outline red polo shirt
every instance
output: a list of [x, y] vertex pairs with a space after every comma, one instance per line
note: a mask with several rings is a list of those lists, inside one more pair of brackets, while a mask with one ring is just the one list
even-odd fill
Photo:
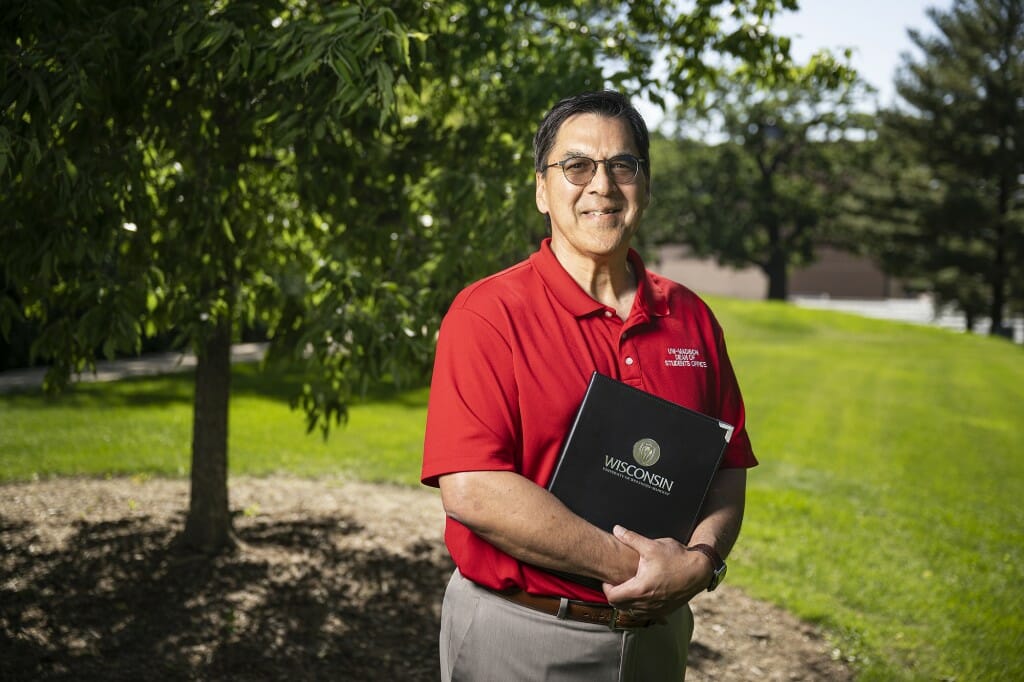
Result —
[[[627, 321], [586, 294], [556, 260], [547, 238], [529, 259], [467, 287], [456, 298], [443, 321], [438, 341], [427, 416], [422, 481], [435, 487], [441, 475], [462, 471], [497, 470], [517, 472], [542, 486], [547, 486], [566, 434], [594, 370], [684, 406], [718, 418], [737, 427], [723, 458], [722, 468], [751, 467], [757, 464], [745, 428], [744, 407], [719, 325], [705, 303], [686, 287], [646, 271], [637, 253], [630, 251], [630, 259], [638, 276], [638, 291]], [[489, 544], [458, 522], [447, 518], [445, 537], [450, 554], [464, 576], [482, 585], [497, 589], [519, 587], [529, 592], [604, 602], [603, 594], [520, 562]]]

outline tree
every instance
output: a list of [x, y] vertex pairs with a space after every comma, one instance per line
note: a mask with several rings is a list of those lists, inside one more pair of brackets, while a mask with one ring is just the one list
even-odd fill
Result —
[[[0, 329], [24, 318], [40, 326], [33, 352], [53, 362], [47, 385], [56, 389], [102, 354], [137, 350], [145, 337], [174, 330], [197, 354], [191, 502], [183, 540], [210, 553], [232, 543], [227, 490], [227, 453], [230, 343], [242, 326], [260, 323], [271, 337], [269, 359], [304, 366], [308, 380], [296, 400], [313, 428], [327, 429], [343, 417], [349, 396], [374, 380], [413, 380], [425, 376], [440, 315], [458, 286], [517, 255], [539, 235], [524, 228], [534, 219], [528, 141], [538, 118], [560, 95], [605, 84], [602, 64], [615, 65], [609, 84], [657, 93], [649, 73], [656, 49], [669, 46], [668, 65], [692, 76], [677, 87], [691, 92], [713, 73], [707, 55], [721, 51], [769, 70], [781, 48], [768, 33], [747, 31], [742, 20], [714, 21], [719, 2], [702, 0], [680, 16], [665, 2], [515, 3], [308, 3], [297, 0], [181, 3], [171, 0], [128, 3], [67, 1], [50, 3], [10, 2], [3, 11], [3, 75], [0, 84], [0, 268], [6, 279], [0, 306]], [[735, 2], [736, 16], [759, 23], [786, 2]]]
[[258, 2], [203, 5], [165, 1], [135, 4], [67, 3], [63, 5], [9, 4], [3, 25], [7, 50], [3, 83], [5, 191], [2, 196], [5, 275], [16, 284], [20, 310], [6, 297], [6, 321], [21, 312], [41, 325], [34, 352], [54, 361], [47, 382], [57, 387], [92, 361], [97, 348], [110, 355], [118, 349], [137, 350], [145, 336], [174, 328], [197, 355], [190, 507], [183, 539], [198, 550], [215, 551], [231, 542], [227, 489], [227, 452], [230, 345], [238, 323], [251, 323], [263, 312], [284, 309], [295, 290], [286, 287], [288, 276], [307, 269], [318, 247], [314, 206], [299, 204], [296, 179], [305, 162], [296, 151], [296, 139], [315, 136], [335, 120], [360, 120], [359, 106], [371, 109], [378, 126], [396, 113], [389, 85], [408, 67], [408, 38], [388, 9], [350, 5], [306, 11], [299, 3]]
[[954, 302], [966, 313], [970, 327], [982, 313], [990, 317], [992, 333], [1000, 333], [1009, 303], [1022, 308], [1020, 283], [1024, 276], [1024, 107], [1024, 5], [1018, 0], [957, 0], [949, 11], [929, 10], [928, 15], [938, 32], [933, 36], [914, 30], [908, 32], [922, 56], [919, 62], [905, 54], [895, 87], [907, 106], [883, 113], [887, 137], [905, 152], [900, 164], [910, 172], [883, 197], [892, 205], [914, 208], [906, 220], [881, 222], [876, 247], [895, 273], [925, 281], [941, 300]]
[[792, 267], [812, 261], [814, 246], [838, 237], [839, 208], [835, 198], [853, 181], [849, 161], [869, 129], [868, 118], [854, 110], [865, 87], [848, 68], [821, 54], [800, 70], [794, 67], [786, 78], [767, 84], [739, 78], [724, 83], [710, 94], [710, 106], [682, 108], [677, 114], [677, 135], [688, 126], [714, 142], [706, 143], [686, 138], [659, 142], [653, 172], [659, 187], [647, 223], [653, 226], [651, 240], [688, 244], [697, 255], [716, 257], [720, 263], [737, 267], [757, 266], [768, 277], [767, 299], [785, 300], [788, 295], [788, 274]]

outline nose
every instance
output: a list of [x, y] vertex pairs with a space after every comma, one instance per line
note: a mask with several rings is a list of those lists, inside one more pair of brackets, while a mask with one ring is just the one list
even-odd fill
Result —
[[587, 186], [587, 190], [604, 194], [609, 192], [618, 185], [611, 179], [608, 169], [607, 161], [600, 161], [596, 163], [595, 172]]

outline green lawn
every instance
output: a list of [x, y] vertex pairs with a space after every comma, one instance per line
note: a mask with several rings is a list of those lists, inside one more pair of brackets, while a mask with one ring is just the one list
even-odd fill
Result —
[[[75, 385], [69, 392], [52, 400], [35, 393], [0, 396], [0, 481], [67, 475], [101, 476], [142, 474], [185, 476], [190, 464], [192, 405], [192, 377], [190, 373], [131, 379], [107, 384], [84, 383]], [[326, 443], [318, 431], [307, 435], [303, 415], [289, 408], [289, 399], [299, 387], [289, 376], [262, 374], [253, 364], [234, 367], [230, 416], [229, 466], [232, 474], [269, 475], [280, 471], [304, 477], [346, 473], [371, 481], [387, 480], [417, 485], [428, 391], [424, 388], [399, 393], [383, 391], [380, 398], [351, 406], [348, 424], [335, 428]]]
[[[834, 636], [838, 653], [858, 665], [862, 680], [1024, 680], [1024, 428], [1024, 349], [1001, 341], [774, 304], [715, 300], [747, 401], [750, 432], [762, 465], [751, 472], [748, 510], [743, 534], [730, 562], [729, 581], [826, 627]], [[34, 476], [135, 474], [182, 475], [188, 468], [191, 384], [187, 374], [104, 385], [84, 384], [55, 401], [33, 394], [0, 397], [0, 480], [26, 480]], [[350, 422], [325, 442], [316, 434], [306, 436], [301, 416], [288, 410], [289, 380], [240, 366], [236, 371], [231, 417], [231, 472], [264, 475], [279, 471], [312, 476], [347, 472], [371, 480], [417, 481], [427, 390], [379, 396], [352, 408]]]
[[717, 305], [747, 401], [750, 432], [762, 464], [752, 472], [746, 527], [733, 557], [730, 579], [808, 619], [820, 622], [837, 633], [841, 655], [855, 659], [865, 680], [1024, 680], [1024, 428], [1024, 349], [999, 340], [770, 304], [723, 302]]

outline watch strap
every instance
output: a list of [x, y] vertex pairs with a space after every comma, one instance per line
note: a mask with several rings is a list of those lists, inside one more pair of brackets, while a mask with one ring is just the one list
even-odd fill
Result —
[[703, 543], [686, 546], [687, 551], [696, 551], [705, 555], [712, 562], [713, 570], [711, 581], [707, 589], [711, 591], [715, 589], [721, 581], [725, 574], [726, 569], [726, 565], [724, 560], [713, 546]]

